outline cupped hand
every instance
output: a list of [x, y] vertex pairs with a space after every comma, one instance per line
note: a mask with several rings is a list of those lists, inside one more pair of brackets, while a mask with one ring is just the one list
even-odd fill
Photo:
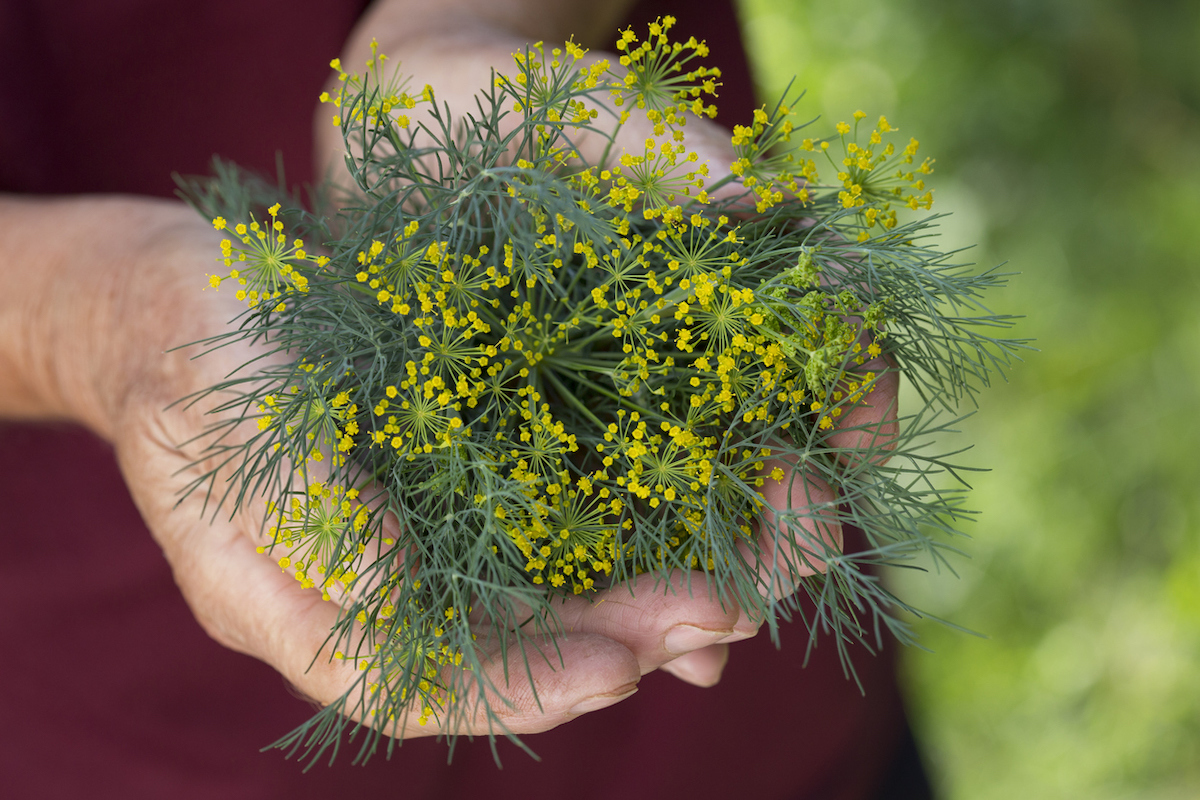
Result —
[[[199, 623], [218, 643], [268, 662], [302, 693], [324, 704], [332, 703], [359, 684], [360, 674], [352, 664], [330, 657], [328, 637], [342, 610], [339, 604], [322, 600], [320, 591], [305, 588], [258, 548], [264, 545], [262, 499], [247, 499], [233, 514], [221, 499], [229, 484], [216, 458], [206, 453], [213, 425], [223, 419], [209, 412], [223, 397], [202, 395], [194, 403], [179, 402], [233, 375], [243, 375], [261, 354], [245, 341], [235, 341], [199, 357], [202, 347], [175, 348], [225, 332], [242, 307], [229, 289], [206, 289], [205, 272], [216, 271], [220, 237], [194, 212], [173, 204], [151, 202], [136, 208], [157, 231], [119, 262], [122, 273], [107, 293], [119, 307], [110, 317], [114, 327], [95, 338], [105, 344], [82, 356], [99, 401], [91, 405], [90, 424], [112, 441], [132, 497], [171, 566], [176, 581]], [[519, 652], [502, 652], [482, 636], [489, 679], [511, 702], [492, 705], [506, 728], [514, 733], [546, 730], [581, 714], [616, 702], [634, 692], [641, 675], [687, 653], [747, 632], [738, 628], [738, 609], [709, 598], [702, 589], [690, 594], [680, 575], [669, 591], [651, 591], [645, 575], [634, 587], [618, 586], [587, 599], [568, 598], [558, 610], [566, 633], [554, 641], [536, 641], [548, 657], [528, 659], [533, 683], [530, 687]], [[444, 733], [436, 723], [423, 726], [408, 718], [399, 722], [405, 736]], [[487, 719], [469, 719], [454, 733], [488, 733]], [[217, 469], [211, 490], [182, 491]], [[251, 432], [234, 428], [225, 432], [225, 445]], [[697, 675], [696, 682], [713, 683], [714, 669]]]

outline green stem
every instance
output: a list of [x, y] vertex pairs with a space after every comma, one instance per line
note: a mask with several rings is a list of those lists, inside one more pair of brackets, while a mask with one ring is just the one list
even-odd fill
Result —
[[546, 370], [544, 373], [545, 377], [565, 400], [583, 414], [602, 430], [606, 428], [605, 424], [600, 421], [585, 403], [581, 400], [564, 385], [552, 371]]
[[609, 398], [620, 404], [640, 413], [650, 418], [659, 418], [662, 416], [656, 412], [647, 409], [631, 401], [627, 398], [611, 391], [585, 378], [581, 375], [576, 375], [575, 379], [592, 390]]

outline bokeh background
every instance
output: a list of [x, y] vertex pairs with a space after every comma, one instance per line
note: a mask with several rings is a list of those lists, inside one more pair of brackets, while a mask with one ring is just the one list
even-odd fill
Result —
[[1038, 340], [1002, 384], [986, 392], [963, 437], [976, 445], [964, 460], [992, 471], [974, 475], [971, 505], [981, 512], [958, 573], [906, 581], [905, 592], [916, 604], [989, 637], [984, 640], [925, 623], [919, 628], [932, 653], [908, 650], [904, 664], [914, 720], [937, 785], [946, 800], [1068, 798], [1200, 798], [1200, 473], [1200, 206], [1200, 1], [1181, 0], [740, 0], [746, 33], [763, 99], [778, 96], [792, 76], [808, 91], [799, 116], [822, 114], [822, 135], [859, 107], [872, 119], [883, 113], [936, 159], [934, 211], [953, 212], [943, 225], [945, 247], [979, 244], [968, 256], [983, 268], [1003, 263], [1020, 275], [990, 300], [994, 311], [1024, 315], [1014, 334]]

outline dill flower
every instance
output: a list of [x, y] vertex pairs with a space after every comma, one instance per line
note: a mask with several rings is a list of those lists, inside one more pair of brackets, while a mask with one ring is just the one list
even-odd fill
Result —
[[623, 78], [614, 76], [611, 86], [612, 95], [618, 106], [630, 101], [640, 109], [648, 109], [650, 122], [672, 126], [685, 124], [687, 111], [699, 116], [715, 116], [716, 107], [704, 99], [715, 97], [721, 73], [719, 69], [702, 66], [684, 69], [695, 60], [709, 55], [708, 45], [690, 38], [685, 42], [670, 42], [667, 33], [676, 23], [675, 17], [666, 16], [649, 25], [648, 37], [642, 42], [631, 28], [622, 32], [615, 46], [620, 53], [619, 64], [627, 70]]
[[264, 225], [259, 223], [251, 214], [249, 223], [238, 223], [230, 228], [224, 218], [219, 216], [212, 221], [216, 230], [229, 230], [236, 238], [221, 240], [222, 264], [231, 270], [226, 276], [209, 275], [209, 285], [216, 289], [224, 279], [235, 280], [242, 288], [237, 290], [237, 299], [246, 301], [252, 308], [261, 302], [280, 301], [275, 310], [282, 310], [281, 296], [286, 293], [307, 291], [308, 280], [304, 273], [295, 267], [308, 260], [302, 239], [289, 240], [284, 232], [284, 223], [277, 218], [281, 206], [277, 203], [268, 209], [270, 221]]
[[[220, 442], [221, 462], [236, 464], [233, 500], [266, 494], [267, 551], [302, 584], [344, 604], [331, 638], [362, 673], [355, 709], [336, 702], [277, 744], [318, 754], [355, 729], [371, 753], [385, 726], [410, 714], [453, 727], [468, 712], [459, 701], [483, 674], [472, 620], [533, 620], [502, 631], [511, 641], [560, 631], [554, 598], [590, 594], [643, 573], [699, 570], [721, 597], [774, 626], [779, 617], [808, 613], [811, 635], [876, 643], [884, 628], [908, 642], [903, 604], [867, 568], [942, 557], [944, 537], [965, 515], [948, 461], [928, 442], [954, 425], [951, 410], [1006, 364], [1017, 343], [988, 335], [1009, 320], [986, 311], [978, 298], [1004, 277], [955, 265], [927, 243], [932, 220], [899, 215], [932, 203], [916, 141], [897, 144], [890, 122], [838, 124], [835, 137], [800, 138], [791, 100], [762, 108], [733, 131], [730, 175], [711, 181], [681, 134], [690, 115], [711, 115], [720, 72], [696, 62], [708, 54], [703, 41], [671, 42], [672, 17], [663, 17], [643, 40], [627, 29], [616, 42], [621, 64], [583, 63], [582, 47], [531, 45], [479, 95], [479, 114], [452, 120], [427, 88], [416, 97], [375, 51], [363, 76], [338, 69], [342, 87], [331, 96], [360, 195], [333, 219], [273, 200], [262, 223], [239, 209], [267, 204], [228, 167], [211, 184], [192, 186], [193, 200], [228, 237], [218, 258], [228, 271], [209, 282], [235, 281], [247, 311], [229, 338], [250, 337], [285, 356], [252, 381], [230, 381], [212, 389], [240, 398], [224, 409], [252, 409], [259, 425], [242, 443]], [[886, 371], [898, 370], [925, 401], [886, 441], [865, 429], [855, 445], [835, 436]], [[768, 484], [800, 480], [836, 487], [837, 500], [811, 493], [805, 507], [771, 508], [764, 498]], [[616, 135], [633, 113], [643, 114], [653, 133], [640, 152], [616, 153]], [[871, 544], [865, 552], [842, 554], [826, 532], [843, 523], [861, 527]], [[590, 164], [572, 143], [581, 129], [607, 136], [613, 158]], [[428, 103], [430, 141], [414, 149], [407, 112]], [[596, 112], [606, 98], [621, 109], [606, 130]], [[517, 134], [501, 141], [499, 118], [515, 119]], [[353, 710], [377, 727], [357, 728], [340, 714]], [[822, 183], [816, 160], [831, 167], [837, 182]], [[775, 599], [778, 586], [800, 586], [797, 594]], [[766, 552], [786, 554], [760, 570]]]

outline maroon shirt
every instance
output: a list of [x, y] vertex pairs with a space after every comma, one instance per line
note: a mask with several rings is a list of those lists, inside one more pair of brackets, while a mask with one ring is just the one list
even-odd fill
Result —
[[[664, 673], [648, 674], [632, 699], [529, 740], [541, 763], [502, 741], [503, 770], [496, 770], [487, 741], [461, 742], [449, 766], [445, 744], [426, 739], [407, 741], [390, 761], [380, 755], [361, 768], [344, 755], [332, 768], [320, 764], [307, 773], [277, 752], [258, 751], [313, 713], [269, 666], [216, 645], [197, 625], [177, 591], [166, 563], [131, 502], [108, 446], [76, 426], [0, 424], [0, 678], [6, 690], [0, 709], [0, 795], [17, 798], [293, 798], [310, 796], [431, 798], [642, 797], [854, 798], [873, 794], [905, 730], [889, 657], [856, 656], [866, 696], [844, 677], [830, 640], [801, 668], [807, 633], [801, 626], [785, 626], [781, 653], [764, 637], [735, 645], [722, 683], [714, 689], [693, 688]], [[0, 2], [0, 191], [32, 193], [119, 192], [171, 196], [172, 173], [205, 174], [214, 154], [273, 176], [278, 150], [293, 182], [310, 179], [312, 114], [328, 68], [362, 9], [362, 3], [333, 0], [218, 0], [199, 4], [141, 0]], [[658, 14], [676, 14], [680, 33], [707, 39], [726, 76], [720, 104], [726, 124], [748, 119], [752, 94], [732, 10], [727, 3], [674, 0], [646, 4], [635, 16], [640, 24]]]

